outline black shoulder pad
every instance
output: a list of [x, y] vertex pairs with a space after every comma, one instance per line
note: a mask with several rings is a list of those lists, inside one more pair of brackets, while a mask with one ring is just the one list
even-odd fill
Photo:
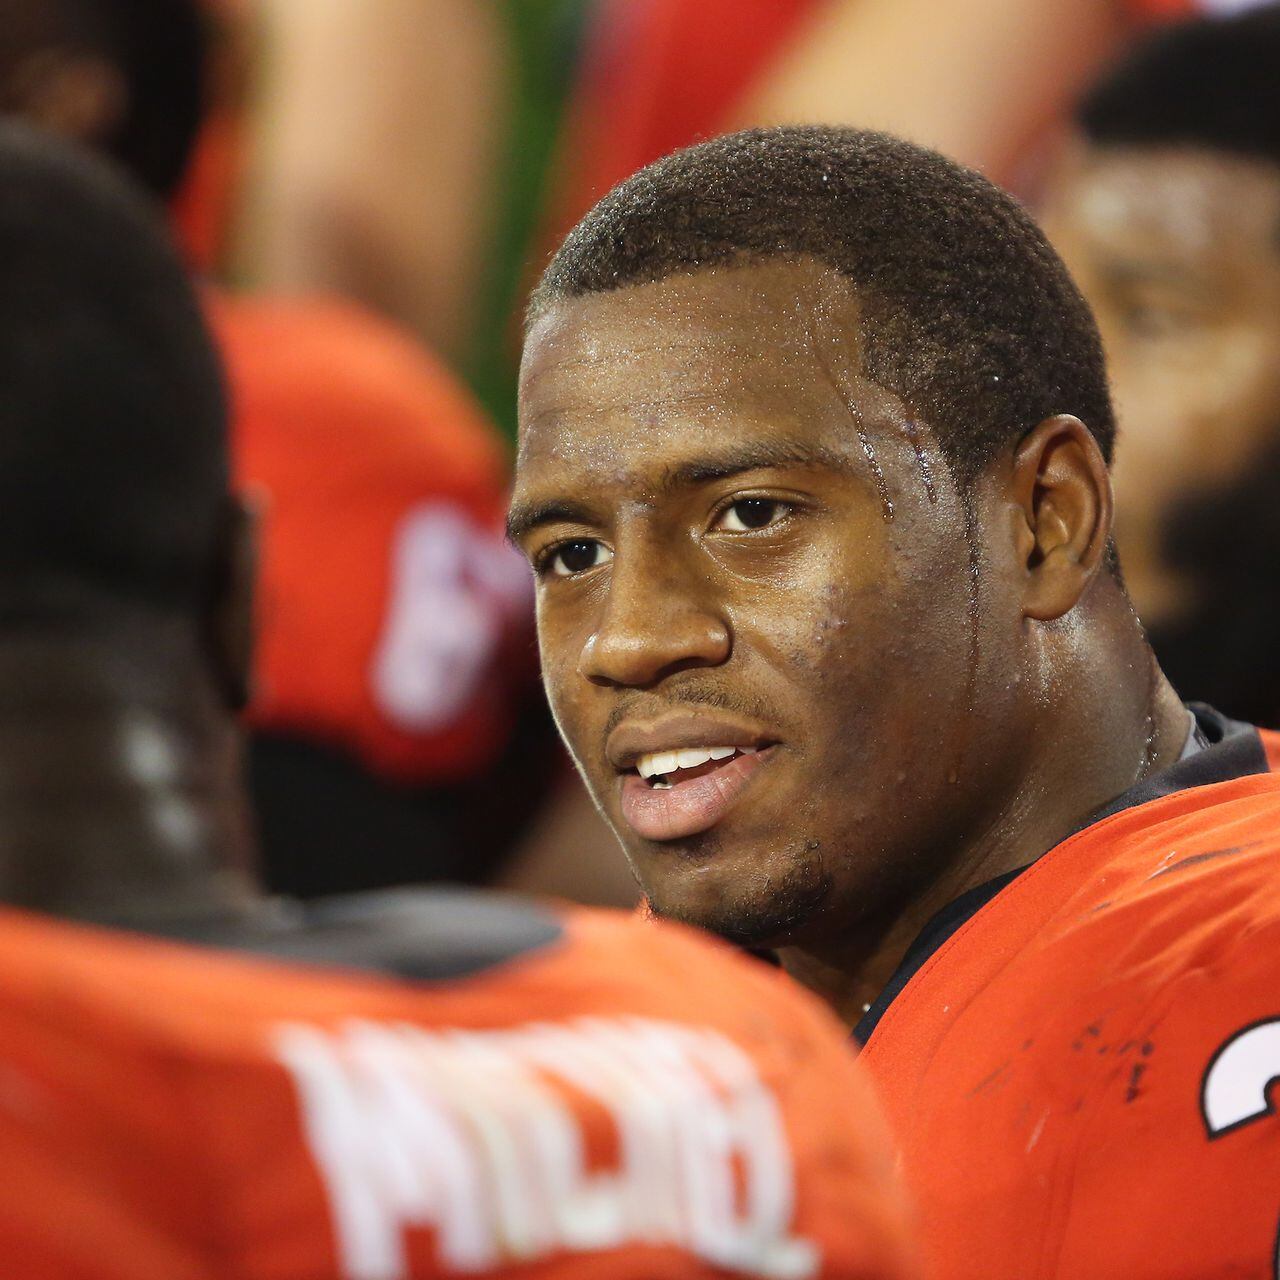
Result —
[[557, 942], [564, 930], [553, 911], [530, 900], [494, 893], [448, 888], [386, 890], [325, 899], [310, 903], [278, 903], [250, 926], [239, 925], [221, 934], [206, 934], [197, 940], [208, 945], [254, 952], [292, 961], [376, 972], [421, 981], [445, 980], [476, 974]]

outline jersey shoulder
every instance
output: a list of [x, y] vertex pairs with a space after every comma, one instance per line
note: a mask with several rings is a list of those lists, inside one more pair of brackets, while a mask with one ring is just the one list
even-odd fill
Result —
[[[1193, 789], [1126, 811], [1086, 831], [1052, 854], [1059, 865], [1047, 869], [1045, 891], [1061, 899], [1046, 936], [1058, 947], [1105, 948], [1128, 932], [1134, 953], [1173, 964], [1203, 961], [1203, 926], [1228, 920], [1248, 921], [1251, 928], [1280, 925], [1280, 776], [1269, 772]], [[1070, 892], [1062, 892], [1077, 853], [1088, 870]], [[1225, 933], [1218, 940], [1225, 946], [1230, 940]]]
[[993, 970], [978, 999], [992, 1025], [1006, 1023], [1002, 1039], [1014, 1040], [1029, 1022], [1078, 1023], [1068, 1043], [1095, 1024], [1104, 1007], [1117, 1019], [1140, 1019], [1174, 990], [1222, 1001], [1229, 990], [1246, 1003], [1260, 998], [1280, 975], [1280, 949], [1265, 942], [1280, 937], [1280, 776], [1263, 774], [1192, 789], [1117, 814], [1065, 842], [1017, 879], [991, 905]]
[[1269, 774], [1184, 791], [1114, 815], [1054, 849], [987, 905], [954, 955], [914, 993], [916, 1021], [927, 1023], [927, 1059], [917, 1068], [891, 1041], [877, 1066], [892, 1098], [895, 1068], [911, 1076], [910, 1088], [890, 1105], [929, 1232], [929, 1247], [939, 1275], [952, 1274], [947, 1258], [965, 1256], [978, 1273], [1033, 1275], [1264, 1275], [1274, 1266], [1280, 1187], [1274, 1156], [1280, 1128], [1267, 1099], [1280, 1062], [1280, 788]]
[[[55, 1257], [64, 1267], [13, 1274], [77, 1274], [85, 1241], [64, 1226], [85, 1204], [121, 1253], [120, 1280], [210, 1276], [233, 1261], [237, 1275], [438, 1277], [458, 1274], [578, 1277], [739, 1274], [788, 1280], [829, 1275], [908, 1276], [911, 1266], [904, 1219], [877, 1116], [840, 1028], [765, 968], [687, 933], [604, 913], [499, 906], [427, 894], [421, 902], [349, 904], [320, 922], [310, 942], [271, 946], [273, 958], [142, 939], [9, 913], [0, 916], [0, 1065], [5, 1089], [39, 1104], [0, 1109], [0, 1145], [20, 1176], [0, 1213], [0, 1250], [6, 1258]], [[477, 926], [495, 933], [463, 972], [438, 964], [444, 941]], [[443, 937], [416, 949], [411, 934], [433, 921]], [[528, 945], [501, 944], [502, 922]]]

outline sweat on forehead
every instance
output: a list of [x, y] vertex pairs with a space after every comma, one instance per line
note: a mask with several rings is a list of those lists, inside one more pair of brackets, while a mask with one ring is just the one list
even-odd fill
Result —
[[957, 477], [968, 480], [1045, 418], [1067, 412], [1084, 420], [1109, 458], [1115, 429], [1099, 340], [1092, 316], [1056, 255], [1018, 204], [979, 176], [925, 150], [877, 133], [821, 127], [747, 131], [713, 140], [666, 157], [614, 189], [573, 229], [548, 267], [530, 303], [531, 325], [558, 303], [736, 263], [812, 257], [850, 281], [860, 302], [859, 338], [866, 376], [896, 394], [932, 428]]
[[530, 328], [521, 373], [521, 448], [544, 427], [613, 419], [644, 431], [655, 443], [666, 424], [679, 425], [684, 432], [702, 427], [718, 438], [727, 416], [762, 421], [783, 434], [831, 411], [847, 418], [852, 397], [868, 404], [857, 416], [888, 403], [899, 417], [906, 412], [898, 399], [869, 381], [863, 374], [858, 301], [848, 281], [814, 259], [739, 264], [669, 277], [658, 282], [565, 300], [545, 310]]
[[640, 361], [659, 362], [669, 374], [673, 399], [697, 393], [692, 370], [700, 368], [699, 391], [714, 398], [718, 384], [767, 394], [769, 379], [760, 375], [762, 357], [784, 369], [819, 359], [861, 376], [862, 366], [858, 301], [849, 282], [818, 261], [808, 258], [715, 267], [613, 291], [563, 299], [545, 308], [529, 327], [522, 371], [522, 391], [540, 390], [551, 368], [579, 391], [577, 408], [604, 410], [601, 384], [608, 381], [629, 392], [627, 372]]

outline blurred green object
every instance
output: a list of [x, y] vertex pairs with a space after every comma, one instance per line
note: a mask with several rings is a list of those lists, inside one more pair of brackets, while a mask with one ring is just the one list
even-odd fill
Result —
[[556, 149], [575, 74], [581, 38], [592, 0], [489, 0], [499, 6], [508, 29], [512, 63], [511, 92], [501, 174], [495, 187], [498, 197], [494, 227], [482, 283], [476, 323], [463, 372], [481, 401], [512, 443], [516, 433], [516, 396], [519, 350], [519, 314], [545, 212]]

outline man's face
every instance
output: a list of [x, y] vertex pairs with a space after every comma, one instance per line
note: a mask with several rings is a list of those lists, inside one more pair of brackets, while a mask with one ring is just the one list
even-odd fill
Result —
[[930, 433], [897, 398], [860, 376], [856, 299], [846, 281], [814, 265], [775, 262], [699, 273], [560, 303], [534, 325], [525, 351], [513, 532], [535, 566], [543, 674], [554, 713], [579, 767], [657, 911], [757, 944], [804, 940], [871, 914], [933, 872], [991, 794], [1000, 761], [1018, 750], [1008, 703], [1019, 680], [1008, 651], [1015, 628], [983, 622], [1003, 590], [965, 512]]
[[1280, 431], [1280, 168], [1210, 151], [1075, 147], [1066, 152], [1049, 186], [1041, 220], [1098, 317], [1111, 372], [1121, 431], [1115, 474], [1118, 543], [1128, 584], [1144, 620], [1157, 624], [1174, 618], [1194, 603], [1194, 585], [1179, 580], [1163, 562], [1161, 537], [1174, 505], [1227, 485], [1238, 477]]

